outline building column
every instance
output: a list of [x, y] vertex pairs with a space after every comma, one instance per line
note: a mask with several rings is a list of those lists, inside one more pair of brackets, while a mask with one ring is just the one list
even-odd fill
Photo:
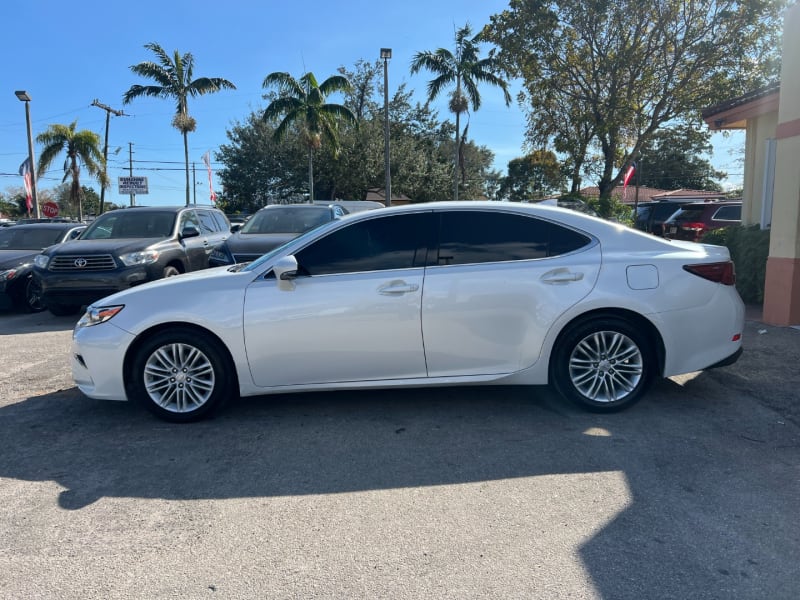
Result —
[[775, 168], [774, 191], [769, 257], [767, 263], [763, 312], [763, 320], [767, 323], [780, 326], [800, 325], [800, 36], [790, 33], [800, 31], [800, 4], [795, 4], [786, 10], [784, 24], [779, 112], [776, 133], [777, 144]]

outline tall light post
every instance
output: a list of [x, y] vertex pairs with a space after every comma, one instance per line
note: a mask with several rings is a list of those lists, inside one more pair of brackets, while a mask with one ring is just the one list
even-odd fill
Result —
[[385, 162], [385, 190], [386, 206], [391, 206], [391, 184], [390, 161], [389, 119], [388, 82], [388, 61], [392, 56], [392, 52], [391, 48], [381, 48], [380, 52], [380, 56], [384, 61], [384, 128], [385, 142], [384, 146]]
[[36, 181], [36, 170], [34, 156], [34, 150], [31, 125], [30, 110], [29, 105], [31, 98], [25, 90], [19, 90], [14, 92], [19, 100], [25, 102], [26, 122], [27, 126], [28, 154], [30, 165], [31, 192], [35, 218], [40, 219], [40, 212], [37, 194]]

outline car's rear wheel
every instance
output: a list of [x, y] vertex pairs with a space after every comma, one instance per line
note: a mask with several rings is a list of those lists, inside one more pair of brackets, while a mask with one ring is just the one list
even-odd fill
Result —
[[24, 284], [23, 307], [30, 312], [42, 312], [46, 307], [42, 298], [40, 284], [31, 276], [29, 276]]
[[552, 381], [560, 394], [582, 407], [595, 412], [614, 412], [628, 407], [641, 399], [651, 383], [655, 370], [654, 354], [647, 336], [627, 321], [619, 318], [610, 317], [595, 319], [578, 323], [562, 335], [557, 344], [551, 364]]
[[189, 422], [205, 418], [220, 408], [231, 391], [233, 380], [231, 376], [232, 368], [218, 342], [209, 335], [198, 331], [185, 328], [172, 328], [158, 333], [143, 343], [137, 350], [133, 360], [129, 390], [132, 398], [144, 404], [146, 408], [162, 419], [174, 422]]
[[76, 314], [80, 309], [79, 305], [57, 303], [55, 302], [47, 302], [46, 305], [47, 309], [55, 316], [68, 316]]

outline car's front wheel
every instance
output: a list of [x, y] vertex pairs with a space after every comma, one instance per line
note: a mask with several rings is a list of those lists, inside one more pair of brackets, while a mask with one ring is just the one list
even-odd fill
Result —
[[179, 269], [172, 265], [167, 265], [163, 270], [162, 277], [165, 278], [176, 276], [181, 274]]
[[559, 340], [555, 349], [551, 366], [552, 382], [561, 395], [587, 409], [596, 412], [614, 412], [628, 407], [640, 400], [648, 388], [655, 372], [654, 354], [647, 336], [627, 321], [616, 317], [607, 317], [581, 322], [569, 329]]
[[46, 307], [42, 298], [40, 284], [31, 276], [29, 276], [24, 284], [23, 307], [30, 312], [42, 312]]
[[131, 398], [144, 404], [146, 408], [162, 419], [174, 422], [189, 422], [205, 418], [221, 407], [228, 395], [232, 392], [233, 380], [230, 374], [233, 368], [220, 344], [211, 336], [202, 332], [185, 328], [172, 328], [158, 333], [144, 342], [137, 350], [133, 359], [129, 391]]

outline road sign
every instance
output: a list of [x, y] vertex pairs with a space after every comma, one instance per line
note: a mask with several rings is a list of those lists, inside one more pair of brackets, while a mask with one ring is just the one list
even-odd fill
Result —
[[41, 207], [43, 215], [46, 217], [51, 218], [57, 217], [59, 213], [58, 205], [54, 202], [45, 202]]
[[135, 195], [148, 194], [148, 184], [147, 177], [143, 176], [131, 176], [125, 177], [122, 176], [118, 177], [119, 187], [119, 194], [133, 194]]

